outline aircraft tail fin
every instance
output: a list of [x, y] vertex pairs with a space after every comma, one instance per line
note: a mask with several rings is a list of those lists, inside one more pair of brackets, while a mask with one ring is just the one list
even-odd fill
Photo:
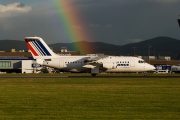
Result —
[[38, 37], [25, 37], [26, 46], [27, 45], [29, 50], [30, 50], [33, 57], [35, 59], [39, 58], [40, 59], [46, 59], [58, 56], [58, 55], [54, 53], [44, 41], [42, 38]]

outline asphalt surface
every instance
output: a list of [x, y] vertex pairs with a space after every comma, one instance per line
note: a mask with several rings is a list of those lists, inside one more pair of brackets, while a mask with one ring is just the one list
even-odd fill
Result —
[[96, 77], [88, 76], [0, 76], [0, 78], [180, 78], [180, 76], [94, 76]]

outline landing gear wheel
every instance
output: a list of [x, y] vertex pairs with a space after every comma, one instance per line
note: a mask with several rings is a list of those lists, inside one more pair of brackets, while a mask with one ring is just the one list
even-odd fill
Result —
[[147, 76], [147, 73], [144, 73], [144, 76]]
[[94, 73], [91, 74], [94, 78], [97, 74]]

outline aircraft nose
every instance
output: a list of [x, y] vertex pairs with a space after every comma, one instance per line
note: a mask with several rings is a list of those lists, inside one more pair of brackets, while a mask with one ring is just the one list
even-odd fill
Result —
[[153, 70], [157, 69], [152, 65], [151, 64], [151, 69]]
[[152, 65], [148, 65], [146, 68], [147, 71], [155, 70], [156, 68]]

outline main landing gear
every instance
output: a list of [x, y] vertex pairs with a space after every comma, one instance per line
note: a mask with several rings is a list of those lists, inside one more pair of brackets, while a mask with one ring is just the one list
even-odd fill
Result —
[[98, 74], [95, 73], [90, 74], [94, 77]]
[[145, 72], [144, 71], [143, 76], [147, 76], [147, 73]]

